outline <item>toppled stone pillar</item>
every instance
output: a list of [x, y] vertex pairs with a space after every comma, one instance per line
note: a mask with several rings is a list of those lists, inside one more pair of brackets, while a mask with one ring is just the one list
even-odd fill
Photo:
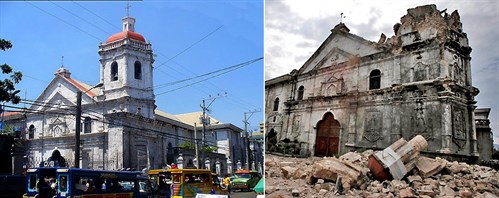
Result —
[[419, 157], [419, 151], [425, 149], [428, 145], [428, 144], [424, 137], [420, 135], [418, 135], [408, 142], [402, 138], [395, 142], [387, 148], [382, 151], [378, 151], [373, 154], [369, 157], [368, 163], [368, 167], [371, 171], [376, 179], [381, 181], [386, 180], [396, 179], [401, 180], [408, 172], [414, 168]]

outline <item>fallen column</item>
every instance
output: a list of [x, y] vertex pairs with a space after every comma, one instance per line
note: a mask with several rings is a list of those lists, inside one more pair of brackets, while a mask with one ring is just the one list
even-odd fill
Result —
[[428, 144], [424, 137], [420, 135], [418, 135], [408, 142], [402, 138], [395, 142], [387, 148], [382, 151], [378, 151], [371, 155], [368, 160], [368, 167], [371, 171], [376, 179], [381, 181], [386, 180], [396, 179], [400, 180], [410, 171], [415, 167], [420, 154], [419, 152], [424, 149], [428, 146]]

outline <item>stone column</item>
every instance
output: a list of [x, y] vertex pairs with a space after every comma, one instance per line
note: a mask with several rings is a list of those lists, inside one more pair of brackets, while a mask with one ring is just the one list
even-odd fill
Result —
[[391, 127], [392, 125], [391, 136], [389, 142], [393, 142], [401, 138], [402, 138], [402, 136], [400, 126], [400, 111], [401, 113], [400, 103], [396, 102], [394, 103], [392, 103], [392, 120]]
[[348, 132], [348, 136], [347, 141], [345, 145], [348, 146], [355, 146], [356, 134], [355, 126], [356, 124], [356, 114], [350, 114], [349, 117], [349, 124], [348, 128], [349, 128]]
[[446, 98], [444, 102], [443, 100], [443, 106], [444, 110], [442, 116], [442, 130], [441, 134], [442, 138], [442, 143], [441, 150], [438, 152], [445, 153], [450, 153], [450, 146], [452, 135], [452, 113], [451, 106], [448, 100]]
[[468, 112], [469, 117], [468, 122], [470, 126], [471, 124], [470, 137], [470, 154], [473, 156], [479, 156], [477, 145], [476, 125], [475, 121], [474, 112], [477, 106], [473, 105], [469, 105], [468, 108]]

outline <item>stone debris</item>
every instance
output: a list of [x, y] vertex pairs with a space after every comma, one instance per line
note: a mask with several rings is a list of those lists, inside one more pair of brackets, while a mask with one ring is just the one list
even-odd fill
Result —
[[[389, 179], [396, 179], [400, 180], [410, 171], [414, 168], [419, 160], [419, 151], [427, 148], [428, 144], [425, 138], [421, 135], [417, 135], [412, 139], [408, 142], [402, 138], [401, 138], [395, 142], [387, 148], [382, 151], [378, 151], [369, 157], [368, 166], [371, 171], [376, 179], [383, 181]], [[428, 171], [433, 171], [431, 170], [425, 170]]]
[[300, 197], [304, 198], [345, 197], [444, 197], [452, 198], [457, 197], [499, 198], [499, 172], [489, 167], [468, 164], [461, 162], [449, 162], [445, 159], [421, 157], [413, 170], [408, 172], [404, 178], [391, 180], [379, 181], [374, 178], [367, 165], [368, 158], [374, 153], [371, 149], [361, 153], [353, 152], [346, 153], [338, 158], [330, 157], [289, 158], [268, 154], [266, 156], [266, 197], [277, 198]]
[[421, 176], [426, 178], [434, 175], [442, 170], [446, 165], [447, 164], [446, 161], [445, 161], [440, 158], [433, 159], [426, 157], [419, 157], [418, 161], [416, 163], [416, 167], [419, 171]]

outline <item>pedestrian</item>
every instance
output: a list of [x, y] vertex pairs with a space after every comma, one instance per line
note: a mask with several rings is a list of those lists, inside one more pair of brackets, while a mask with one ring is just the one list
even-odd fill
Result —
[[228, 193], [229, 195], [231, 191], [230, 184], [230, 178], [228, 174], [227, 174], [223, 180], [223, 184], [228, 191]]

